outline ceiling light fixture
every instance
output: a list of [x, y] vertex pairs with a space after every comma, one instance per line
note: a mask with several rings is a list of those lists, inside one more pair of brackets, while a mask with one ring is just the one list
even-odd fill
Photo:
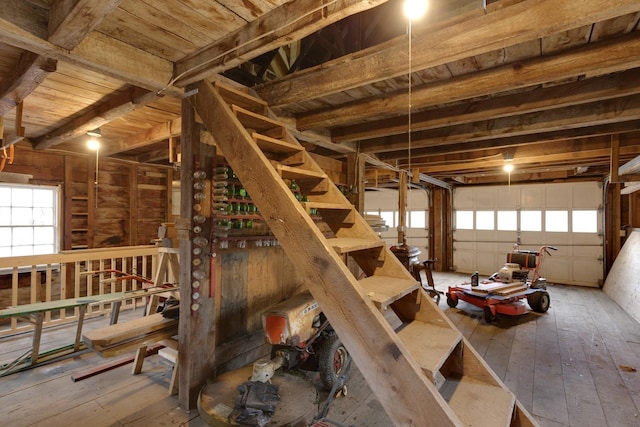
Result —
[[428, 2], [425, 0], [405, 0], [403, 8], [404, 13], [406, 17], [410, 20], [417, 20], [423, 17], [426, 12], [428, 8]]
[[96, 128], [96, 129], [91, 130], [87, 132], [87, 135], [98, 138], [101, 137], [101, 130], [100, 128]]

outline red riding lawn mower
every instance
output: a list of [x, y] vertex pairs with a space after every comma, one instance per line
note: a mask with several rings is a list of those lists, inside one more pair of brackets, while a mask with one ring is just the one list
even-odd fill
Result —
[[[518, 245], [514, 245], [514, 250], [507, 254], [507, 262], [500, 270], [489, 277], [489, 281], [479, 282], [477, 272], [472, 276], [470, 284], [465, 284], [449, 287], [446, 295], [448, 307], [455, 308], [459, 299], [483, 309], [485, 322], [489, 323], [496, 319], [497, 314], [514, 315], [521, 315], [527, 312], [526, 304], [521, 300], [526, 299], [533, 312], [544, 313], [550, 308], [550, 296], [546, 289], [546, 279], [540, 277], [540, 271], [544, 254], [550, 255], [549, 250], [557, 251], [555, 247], [544, 245], [537, 250], [524, 250], [518, 249]], [[528, 277], [532, 271], [532, 278]]]
[[318, 371], [323, 386], [327, 391], [336, 390], [346, 394], [346, 383], [350, 366], [350, 356], [346, 349], [322, 312], [319, 305], [309, 292], [304, 292], [270, 308], [262, 314], [263, 327], [267, 342], [272, 346], [271, 355], [271, 362], [276, 368], [281, 367], [287, 369], [298, 368], [310, 371]]

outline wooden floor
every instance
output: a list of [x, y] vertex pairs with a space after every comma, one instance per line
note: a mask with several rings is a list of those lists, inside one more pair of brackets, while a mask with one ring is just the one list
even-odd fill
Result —
[[[491, 326], [485, 323], [480, 309], [462, 302], [453, 310], [442, 299], [441, 307], [542, 426], [640, 426], [640, 373], [634, 370], [640, 368], [640, 325], [623, 312], [607, 295], [597, 289], [550, 285], [551, 307], [546, 315], [529, 314], [518, 317], [501, 317]], [[131, 364], [73, 383], [71, 376], [109, 361], [89, 352], [44, 366], [0, 378], [0, 426], [206, 426], [196, 410], [186, 411], [179, 407], [177, 397], [167, 395], [170, 370], [157, 355], [147, 357], [141, 375], [131, 376]], [[391, 423], [359, 372], [354, 368], [349, 383], [347, 396], [332, 402], [327, 418], [348, 425], [363, 427], [391, 426]], [[0, 338], [0, 361], [4, 362], [28, 349], [29, 337]], [[67, 343], [73, 340], [73, 328], [58, 328], [44, 333], [43, 346]], [[436, 273], [434, 277], [438, 289], [442, 290], [469, 277]], [[107, 318], [87, 322], [86, 328], [104, 326]], [[429, 425], [427, 420], [416, 425]], [[134, 311], [126, 316], [140, 315]]]

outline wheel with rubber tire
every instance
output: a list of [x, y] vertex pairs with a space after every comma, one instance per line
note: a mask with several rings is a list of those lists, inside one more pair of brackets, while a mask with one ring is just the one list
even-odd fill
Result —
[[547, 312], [550, 306], [550, 297], [548, 291], [537, 291], [527, 296], [527, 300], [529, 305], [532, 309], [534, 311], [539, 313], [543, 313]]
[[340, 376], [345, 375], [341, 382], [337, 385], [336, 389], [343, 387], [348, 375], [346, 371], [350, 355], [335, 333], [331, 333], [324, 341], [321, 345], [318, 352], [318, 361], [320, 378], [325, 389], [330, 390], [333, 388], [336, 381], [340, 380]]
[[452, 308], [454, 308], [456, 307], [458, 303], [458, 299], [457, 298], [455, 299], [451, 296], [448, 293], [447, 296], [447, 305]]
[[496, 319], [496, 315], [492, 313], [491, 308], [487, 306], [484, 309], [484, 318], [486, 323], [490, 323], [494, 321]]

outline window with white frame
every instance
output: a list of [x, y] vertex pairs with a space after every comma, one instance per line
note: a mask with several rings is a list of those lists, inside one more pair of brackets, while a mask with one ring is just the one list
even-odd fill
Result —
[[0, 257], [32, 255], [55, 253], [58, 248], [58, 187], [8, 184], [0, 184]]
[[578, 233], [596, 233], [598, 230], [598, 214], [597, 210], [572, 210], [572, 231]]
[[455, 218], [456, 228], [460, 230], [472, 230], [474, 227], [474, 211], [468, 210], [457, 210], [455, 213]]

